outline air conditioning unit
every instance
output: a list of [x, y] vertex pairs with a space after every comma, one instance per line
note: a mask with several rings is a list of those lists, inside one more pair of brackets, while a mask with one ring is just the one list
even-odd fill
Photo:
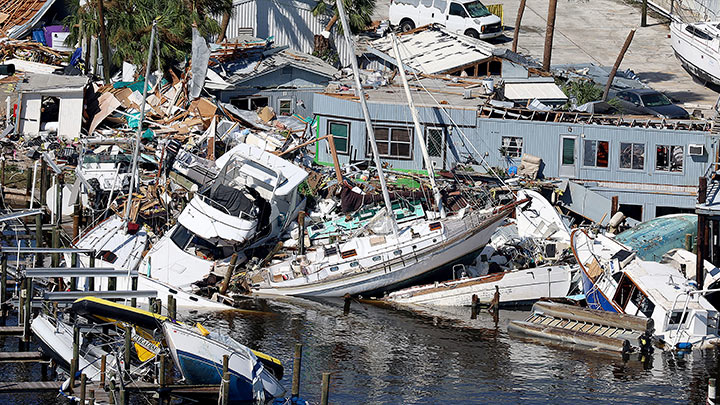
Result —
[[705, 153], [704, 145], [702, 144], [689, 144], [688, 147], [688, 152], [689, 156], [703, 156]]

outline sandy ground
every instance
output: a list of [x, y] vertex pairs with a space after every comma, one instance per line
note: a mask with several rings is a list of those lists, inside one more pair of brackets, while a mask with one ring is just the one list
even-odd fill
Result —
[[[680, 105], [685, 104], [690, 111], [700, 105], [702, 110], [709, 109], [718, 97], [718, 92], [697, 82], [684, 70], [675, 56], [670, 45], [668, 20], [648, 15], [648, 26], [640, 28], [640, 7], [616, 0], [558, 0], [552, 59], [552, 64], [583, 63], [591, 62], [599, 65], [612, 66], [630, 30], [637, 29], [632, 43], [619, 69], [631, 69], [646, 84], [665, 93]], [[548, 4], [548, 0], [527, 0], [519, 37], [518, 52], [542, 61]], [[503, 21], [506, 28], [505, 36], [493, 41], [496, 45], [510, 47], [520, 0], [507, 0], [502, 3], [504, 11]], [[376, 19], [387, 19], [389, 0], [381, 0], [375, 12]]]

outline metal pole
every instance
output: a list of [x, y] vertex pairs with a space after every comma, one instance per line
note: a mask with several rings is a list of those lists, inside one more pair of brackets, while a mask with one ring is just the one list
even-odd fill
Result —
[[75, 381], [75, 375], [78, 369], [79, 361], [79, 352], [80, 330], [76, 324], [73, 328], [73, 343], [71, 364], [69, 389], [69, 393], [73, 393], [73, 388]]
[[355, 85], [362, 109], [366, 126], [368, 137], [370, 141], [373, 154], [373, 159], [377, 169], [387, 213], [392, 225], [393, 233], [396, 238], [398, 237], [398, 229], [393, 210], [378, 149], [365, 97], [360, 78], [354, 43], [351, 38], [351, 30], [346, 18], [343, 1], [337, 1], [338, 14], [343, 27], [344, 36], [351, 54], [351, 62], [354, 75], [354, 79]]
[[143, 87], [143, 97], [140, 108], [140, 115], [136, 135], [132, 169], [130, 179], [130, 185], [129, 192], [126, 204], [125, 217], [126, 224], [128, 222], [132, 203], [132, 195], [134, 190], [138, 156], [139, 155], [140, 143], [142, 132], [143, 123], [145, 116], [145, 111], [147, 94], [147, 90], [151, 68], [151, 64], [157, 21], [157, 19], [152, 22], [151, 35], [148, 53], [145, 76], [145, 81]]
[[23, 334], [23, 340], [26, 345], [31, 341], [31, 331], [30, 327], [32, 314], [31, 304], [33, 296], [33, 279], [29, 277], [25, 279], [26, 286], [25, 293], [24, 311]]
[[7, 298], [7, 269], [8, 261], [7, 254], [2, 254], [0, 261], [1, 274], [0, 279], [0, 309], [3, 320], [4, 323], [6, 316], [6, 310], [7, 306], [6, 302]]
[[609, 91], [616, 73], [623, 59], [625, 54], [628, 49], [633, 38], [636, 30], [632, 29], [629, 33], [621, 50], [610, 73], [608, 80], [605, 87], [602, 100], [606, 102], [609, 92]]
[[432, 162], [428, 153], [421, 126], [419, 121], [418, 114], [413, 101], [406, 76], [405, 71], [397, 44], [396, 36], [390, 32], [392, 47], [405, 93], [406, 97], [414, 124], [416, 135], [425, 163], [428, 173], [429, 180], [432, 187], [437, 208], [442, 218], [447, 217], [442, 203], [442, 198], [439, 190], [436, 185], [434, 168]]

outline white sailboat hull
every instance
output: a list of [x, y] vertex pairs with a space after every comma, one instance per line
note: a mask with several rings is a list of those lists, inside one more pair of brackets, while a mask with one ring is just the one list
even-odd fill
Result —
[[567, 295], [571, 287], [572, 281], [572, 267], [565, 265], [549, 266], [492, 274], [479, 277], [456, 280], [409, 288], [395, 292], [389, 295], [388, 300], [395, 303], [446, 306], [468, 306], [472, 304], [472, 296], [476, 295], [481, 302], [487, 302], [493, 299], [496, 285], [499, 289], [500, 297], [500, 304], [511, 305], [529, 304], [545, 297], [563, 297]]
[[[673, 21], [670, 27], [672, 40], [671, 44], [676, 56], [681, 62], [684, 67], [694, 75], [704, 81], [720, 85], [720, 38], [712, 35], [708, 35], [709, 39], [694, 35], [687, 31], [688, 24]], [[703, 24], [697, 24], [698, 29], [703, 29]], [[712, 32], [708, 32], [705, 34], [712, 34]]]
[[357, 273], [339, 278], [311, 283], [285, 287], [281, 286], [275, 286], [271, 288], [263, 287], [255, 288], [253, 292], [259, 294], [328, 297], [341, 297], [347, 294], [354, 295], [383, 290], [388, 290], [400, 287], [411, 280], [428, 274], [436, 270], [449, 265], [483, 248], [504, 218], [504, 215], [496, 217], [491, 223], [464, 238], [448, 243], [442, 247], [421, 255], [406, 256], [403, 264], [389, 268], [380, 266], [367, 272]]

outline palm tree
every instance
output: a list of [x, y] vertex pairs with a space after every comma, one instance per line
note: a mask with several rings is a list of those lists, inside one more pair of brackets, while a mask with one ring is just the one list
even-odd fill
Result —
[[[348, 20], [352, 33], [356, 34], [360, 32], [370, 25], [375, 7], [375, 0], [343, 0], [345, 8], [348, 14]], [[313, 54], [329, 62], [333, 62], [337, 60], [336, 52], [331, 49], [331, 45], [329, 39], [319, 35], [315, 35], [314, 48]], [[328, 3], [324, 0], [318, 0], [312, 11], [315, 16], [322, 15], [326, 15], [332, 13], [332, 17], [326, 26], [325, 31], [330, 31], [336, 23], [338, 19], [337, 8], [334, 2]], [[337, 28], [342, 31], [342, 26]]]

